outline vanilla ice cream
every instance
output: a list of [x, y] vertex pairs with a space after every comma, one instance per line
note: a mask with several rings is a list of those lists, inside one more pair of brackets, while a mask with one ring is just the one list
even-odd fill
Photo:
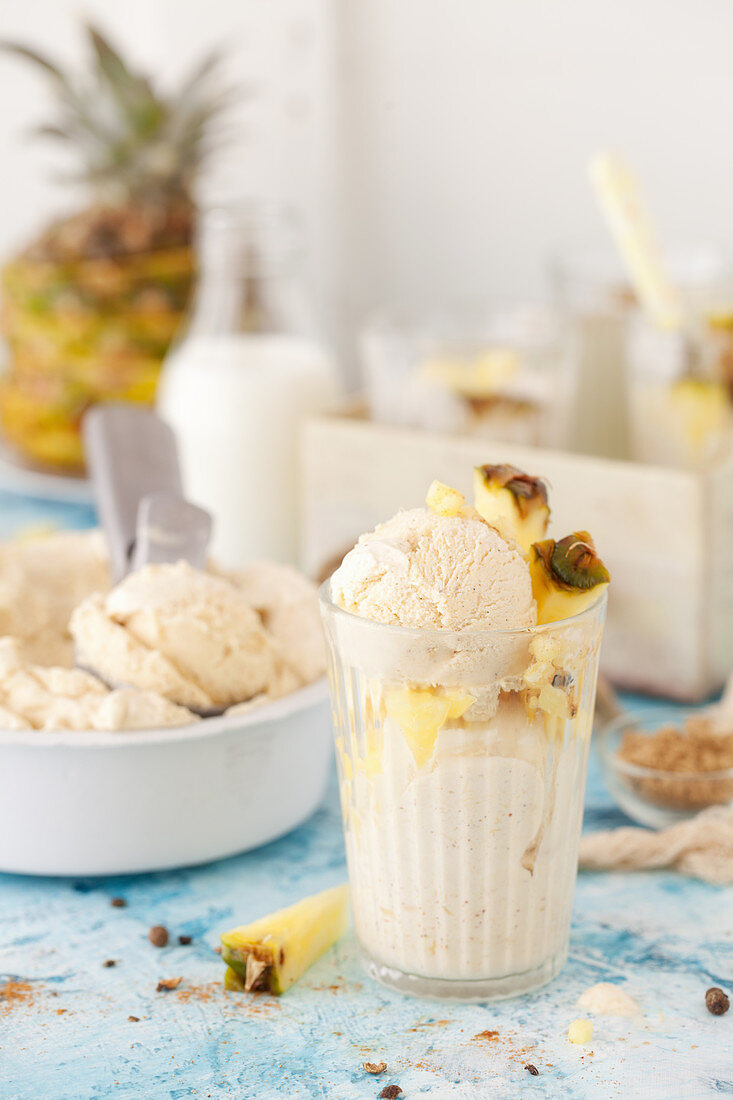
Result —
[[577, 1004], [581, 1009], [594, 1015], [603, 1015], [623, 1017], [632, 1017], [642, 1015], [642, 1010], [638, 1002], [623, 989], [609, 982], [600, 982], [586, 990], [579, 998]]
[[150, 567], [129, 576], [111, 592], [104, 534], [96, 530], [87, 532], [37, 533], [0, 543], [0, 647], [5, 646], [5, 672], [10, 678], [0, 694], [0, 729], [141, 729], [192, 721], [199, 712], [226, 710], [232, 713], [282, 697], [324, 675], [325, 651], [315, 586], [292, 568], [264, 560], [227, 574], [212, 564], [202, 573], [182, 563]]
[[87, 599], [72, 613], [71, 630], [76, 647], [77, 663], [96, 672], [106, 683], [153, 690], [176, 703], [199, 711], [222, 710], [266, 691], [275, 675], [278, 656], [257, 614], [239, 590], [227, 580], [197, 570], [182, 561], [174, 564], [150, 565], [130, 575], [105, 596], [96, 595]]
[[324, 675], [326, 666], [323, 631], [318, 608], [316, 588], [308, 579], [291, 567], [273, 562], [261, 560], [252, 562], [241, 569], [225, 574], [259, 615], [263, 626], [277, 649], [281, 666], [280, 675], [284, 677], [291, 673], [297, 687], [309, 683]]
[[97, 678], [81, 670], [33, 665], [24, 660], [20, 647], [13, 638], [0, 638], [0, 728], [38, 730], [84, 730], [115, 731], [183, 725], [195, 720], [195, 715], [153, 692], [134, 689], [111, 690]]
[[73, 666], [73, 648], [69, 627], [70, 614], [79, 602], [94, 592], [108, 590], [110, 583], [104, 539], [99, 531], [85, 532], [64, 532], [35, 537], [19, 538], [0, 544], [0, 636], [14, 636], [25, 658], [33, 664], [69, 667]]
[[521, 555], [479, 517], [441, 516], [425, 508], [399, 512], [394, 518], [361, 537], [332, 577], [332, 597], [343, 609], [375, 621], [423, 629], [461, 630], [519, 628], [534, 625], [536, 616], [528, 567]]
[[448, 515], [424, 508], [405, 511], [361, 538], [333, 576], [323, 600], [355, 928], [368, 971], [380, 979], [405, 991], [478, 1000], [530, 990], [557, 974], [566, 957], [592, 714], [600, 619], [587, 629], [562, 623], [539, 626], [528, 560], [469, 507]]

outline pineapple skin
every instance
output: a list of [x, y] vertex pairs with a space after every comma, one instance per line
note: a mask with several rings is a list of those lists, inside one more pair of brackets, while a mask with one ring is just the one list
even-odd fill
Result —
[[52, 261], [33, 259], [27, 254], [9, 263], [2, 273], [3, 304], [0, 327], [10, 350], [9, 368], [0, 385], [0, 425], [7, 440], [26, 458], [42, 466], [81, 470], [84, 461], [81, 432], [82, 416], [91, 405], [109, 400], [153, 405], [163, 359], [178, 328], [190, 296], [194, 272], [193, 250], [186, 245], [168, 251], [117, 255], [111, 258]]
[[572, 587], [550, 573], [538, 549], [538, 543], [531, 547], [529, 566], [533, 594], [537, 607], [538, 625], [559, 621], [579, 614], [597, 601], [602, 592], [608, 588], [608, 581], [596, 584], [589, 588]]
[[348, 926], [348, 886], [344, 884], [309, 897], [245, 926], [241, 926], [221, 935], [222, 958], [233, 974], [225, 976], [226, 988], [243, 990], [248, 958], [250, 954], [269, 966], [268, 987], [271, 993], [278, 995], [288, 990], [314, 962], [344, 934]]

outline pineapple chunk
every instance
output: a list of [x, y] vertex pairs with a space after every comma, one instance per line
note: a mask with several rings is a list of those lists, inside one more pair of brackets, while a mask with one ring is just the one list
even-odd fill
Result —
[[457, 689], [446, 691], [445, 696], [449, 702], [448, 719], [451, 720], [460, 718], [476, 700], [474, 696], [464, 691]]
[[490, 397], [501, 391], [516, 373], [520, 364], [520, 358], [513, 349], [497, 347], [488, 349], [468, 359], [433, 358], [424, 362], [419, 372], [423, 379], [437, 384], [465, 397], [471, 398]]
[[439, 692], [429, 688], [419, 689], [405, 687], [392, 689], [385, 694], [385, 706], [388, 716], [398, 723], [415, 760], [418, 769], [424, 767], [432, 757], [438, 733], [448, 720], [460, 718], [475, 700], [470, 694], [459, 690]]
[[568, 1028], [568, 1039], [571, 1043], [583, 1045], [591, 1041], [593, 1036], [593, 1023], [588, 1019], [580, 1018], [571, 1022]]
[[545, 682], [541, 688], [536, 703], [537, 709], [544, 711], [549, 716], [562, 720], [566, 719], [571, 713], [571, 701], [566, 691], [550, 682]]
[[274, 994], [281, 994], [291, 987], [314, 962], [345, 933], [348, 923], [348, 886], [342, 885], [312, 896], [250, 924], [236, 928], [221, 935], [223, 961], [228, 965], [225, 981], [226, 988], [253, 992], [268, 991]]
[[545, 484], [541, 479], [529, 476], [511, 465], [479, 466], [474, 470], [474, 493], [476, 509], [484, 520], [496, 529], [505, 539], [515, 542], [523, 554], [527, 555], [532, 544], [543, 538], [546, 532], [550, 513]]
[[463, 494], [439, 481], [434, 480], [429, 487], [426, 497], [426, 504], [428, 508], [438, 515], [449, 517], [461, 515], [466, 505], [466, 500]]
[[557, 542], [551, 539], [532, 545], [529, 565], [533, 592], [537, 607], [539, 624], [553, 622], [576, 615], [594, 603], [610, 581], [610, 574], [596, 553], [590, 534], [581, 530]]
[[707, 441], [726, 432], [730, 421], [730, 401], [727, 389], [722, 383], [709, 379], [689, 377], [678, 380], [672, 387], [670, 393], [670, 406], [686, 441], [695, 453], [703, 449]]

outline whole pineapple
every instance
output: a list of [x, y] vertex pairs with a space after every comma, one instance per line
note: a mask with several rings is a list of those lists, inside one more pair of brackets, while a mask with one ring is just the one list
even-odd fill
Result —
[[57, 118], [38, 132], [64, 142], [79, 157], [81, 178], [91, 186], [90, 207], [51, 226], [3, 270], [0, 324], [10, 352], [8, 370], [0, 382], [0, 424], [6, 439], [31, 461], [49, 466], [79, 469], [84, 464], [79, 424], [88, 406], [101, 401], [153, 402], [161, 363], [187, 305], [193, 277], [194, 180], [211, 145], [211, 124], [229, 100], [229, 92], [216, 87], [219, 58], [215, 53], [204, 60], [173, 95], [161, 96], [146, 77], [135, 73], [96, 28], [88, 26], [93, 62], [85, 80], [79, 83], [37, 52], [11, 42], [2, 47], [38, 65], [49, 79], [59, 100]]

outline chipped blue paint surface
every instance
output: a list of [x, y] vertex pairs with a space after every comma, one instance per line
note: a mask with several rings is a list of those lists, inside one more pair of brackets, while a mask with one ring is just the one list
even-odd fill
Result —
[[92, 505], [86, 503], [34, 498], [0, 487], [0, 538], [8, 538], [38, 525], [45, 525], [56, 528], [87, 529], [95, 525], [95, 511]]
[[[456, 1006], [404, 998], [373, 984], [360, 972], [350, 936], [316, 964], [300, 983], [279, 1000], [227, 995], [221, 988], [222, 964], [213, 950], [220, 931], [339, 881], [345, 876], [337, 795], [333, 784], [325, 805], [310, 822], [289, 837], [253, 853], [197, 869], [128, 878], [74, 881], [0, 876], [0, 979], [26, 982], [17, 1001], [0, 1004], [0, 1096], [5, 1100], [75, 1100], [111, 1096], [133, 1100], [146, 1098], [223, 1097], [360, 1100], [376, 1096], [385, 1083], [400, 1083], [405, 1096], [475, 1100], [486, 1097], [643, 1097], [680, 1100], [731, 1093], [733, 1075], [732, 1018], [709, 1016], [702, 996], [712, 983], [730, 987], [733, 976], [730, 893], [669, 874], [581, 874], [577, 890], [570, 959], [560, 978], [539, 993], [495, 1006]], [[646, 1026], [598, 1017], [591, 1047], [572, 1047], [564, 1036], [579, 993], [598, 980], [616, 981], [642, 1002]], [[587, 820], [593, 825], [623, 822], [605, 793], [594, 761], [589, 785]], [[157, 950], [146, 939], [149, 926], [160, 923], [171, 929], [172, 946]], [[367, 1077], [359, 1066], [364, 1061], [387, 1061], [390, 1072], [379, 1079]], [[175, 992], [156, 993], [158, 979], [181, 976], [184, 980]], [[124, 910], [109, 906], [115, 894], [127, 899]], [[194, 937], [189, 948], [176, 944], [179, 933]], [[497, 1030], [498, 1040], [473, 1038], [486, 1030]], [[535, 1063], [541, 1076], [531, 1078], [522, 1066]], [[108, 957], [118, 961], [114, 969], [101, 966]]]
[[[704, 992], [711, 984], [733, 984], [732, 894], [670, 873], [580, 875], [576, 897], [570, 958], [559, 979], [538, 993], [494, 1006], [456, 1006], [404, 998], [370, 982], [360, 971], [350, 936], [322, 958], [288, 994], [278, 1000], [226, 994], [221, 987], [222, 963], [213, 950], [221, 931], [342, 880], [345, 872], [337, 792], [333, 783], [323, 808], [296, 833], [258, 851], [201, 868], [154, 875], [98, 880], [46, 880], [0, 875], [0, 982], [14, 981], [17, 998], [0, 1000], [0, 1097], [4, 1100], [148, 1100], [196, 1098], [369, 1100], [388, 1083], [399, 1083], [405, 1099], [474, 1100], [520, 1097], [679, 1100], [730, 1094], [733, 1090], [733, 1016], [714, 1018], [704, 1008]], [[619, 983], [642, 1003], [646, 1024], [597, 1017], [593, 1042], [587, 1049], [569, 1045], [565, 1036], [579, 993], [601, 979]], [[625, 822], [604, 788], [593, 757], [587, 795], [586, 828], [606, 827]], [[152, 924], [164, 924], [171, 930], [171, 946], [156, 950], [146, 936]], [[379, 1078], [367, 1077], [360, 1063], [385, 1060], [390, 1068]], [[159, 978], [183, 977], [178, 990], [156, 993]], [[127, 908], [111, 908], [112, 896], [124, 896]], [[192, 946], [178, 946], [178, 934], [193, 936]], [[530, 1061], [540, 1074], [532, 1078], [523, 1067]], [[476, 1038], [484, 1031], [498, 1031], [496, 1039]]]

